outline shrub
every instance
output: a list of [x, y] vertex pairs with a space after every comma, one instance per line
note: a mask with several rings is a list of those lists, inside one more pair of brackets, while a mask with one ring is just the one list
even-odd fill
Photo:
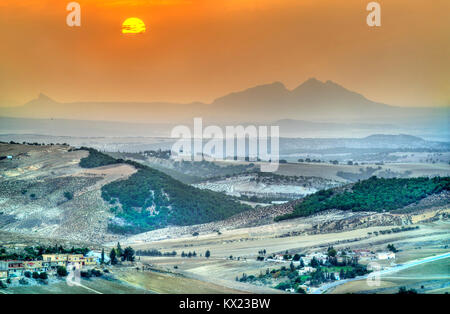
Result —
[[64, 197], [68, 200], [72, 200], [73, 198], [73, 193], [67, 191], [65, 192], [64, 193]]
[[39, 278], [43, 280], [47, 280], [48, 278], [48, 276], [46, 272], [42, 272], [39, 274]]
[[88, 271], [81, 271], [80, 274], [82, 278], [89, 278], [91, 277], [91, 273]]
[[68, 273], [66, 267], [62, 266], [58, 266], [57, 269], [57, 275], [61, 277], [64, 277], [68, 275]]
[[102, 276], [102, 272], [100, 270], [94, 269], [92, 270], [91, 271], [91, 275], [97, 277], [98, 277]]

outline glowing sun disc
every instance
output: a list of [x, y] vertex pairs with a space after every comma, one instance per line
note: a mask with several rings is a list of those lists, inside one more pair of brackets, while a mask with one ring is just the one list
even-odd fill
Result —
[[122, 25], [122, 33], [125, 34], [138, 34], [145, 33], [146, 29], [145, 23], [140, 19], [138, 18], [133, 17], [125, 20]]

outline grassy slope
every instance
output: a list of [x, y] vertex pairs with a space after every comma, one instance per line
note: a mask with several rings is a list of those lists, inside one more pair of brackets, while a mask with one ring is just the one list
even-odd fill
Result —
[[[234, 199], [221, 193], [198, 189], [174, 179], [162, 172], [136, 162], [130, 161], [117, 160], [93, 149], [89, 149], [90, 155], [79, 162], [81, 167], [95, 167], [117, 163], [126, 163], [135, 167], [138, 171], [126, 180], [121, 180], [110, 183], [102, 187], [102, 197], [112, 205], [111, 209], [124, 223], [110, 223], [110, 230], [119, 233], [137, 233], [167, 226], [168, 224], [179, 225], [189, 225], [209, 222], [224, 219], [250, 208], [249, 206], [241, 204]], [[149, 209], [154, 210], [152, 214]]]
[[450, 189], [450, 177], [420, 178], [399, 179], [395, 178], [391, 179], [387, 179], [372, 177], [367, 180], [356, 183], [348, 190], [339, 192], [333, 189], [323, 190], [308, 196], [300, 203], [296, 205], [292, 213], [276, 217], [276, 221], [306, 216], [322, 211], [330, 209], [334, 209], [358, 211], [376, 211], [393, 210], [398, 209], [419, 201], [428, 196]]

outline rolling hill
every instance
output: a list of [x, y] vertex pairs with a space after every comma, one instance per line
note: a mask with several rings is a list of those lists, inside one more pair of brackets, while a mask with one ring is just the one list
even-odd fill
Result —
[[221, 220], [250, 208], [221, 193], [201, 190], [182, 183], [159, 171], [131, 161], [117, 160], [92, 149], [85, 148], [75, 149], [66, 145], [29, 145], [0, 143], [0, 156], [12, 154], [13, 160], [0, 159], [0, 231], [34, 236], [100, 243], [116, 239], [118, 234], [142, 232], [170, 225], [189, 225]]
[[307, 196], [296, 204], [292, 213], [287, 214], [276, 217], [274, 221], [278, 221], [300, 217], [308, 216], [319, 212], [332, 209], [358, 211], [372, 211], [379, 212], [390, 211], [400, 209], [433, 195], [450, 190], [450, 177], [442, 177], [426, 178], [428, 177], [402, 179], [394, 178], [388, 179], [373, 177], [345, 187], [323, 190]]

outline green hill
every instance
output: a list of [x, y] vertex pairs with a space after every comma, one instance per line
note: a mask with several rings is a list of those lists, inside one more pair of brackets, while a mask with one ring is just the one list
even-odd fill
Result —
[[108, 165], [115, 163], [127, 163], [139, 170], [127, 179], [112, 182], [102, 187], [102, 198], [109, 203], [116, 216], [109, 224], [109, 230], [116, 233], [138, 233], [164, 227], [168, 225], [190, 225], [210, 222], [225, 219], [240, 212], [250, 209], [249, 206], [241, 204], [233, 198], [221, 193], [195, 188], [179, 181], [162, 172], [133, 161], [118, 160], [89, 148], [89, 156], [81, 160], [80, 166], [85, 167]]
[[438, 193], [450, 189], [450, 177], [440, 177], [430, 178], [422, 177], [418, 178], [398, 179], [397, 178], [387, 179], [372, 177], [369, 179], [356, 183], [349, 188], [343, 191], [339, 189], [333, 189], [323, 190], [308, 196], [295, 206], [292, 213], [276, 217], [276, 221], [306, 216], [322, 211], [330, 209], [334, 209], [358, 211], [388, 211], [402, 208], [418, 201], [430, 195]]

